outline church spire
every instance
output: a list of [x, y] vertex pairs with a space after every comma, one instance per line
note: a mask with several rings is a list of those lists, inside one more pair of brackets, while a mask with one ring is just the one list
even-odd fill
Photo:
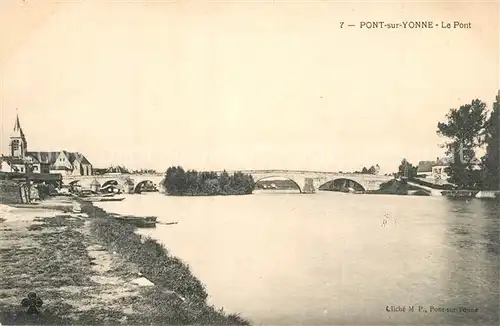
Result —
[[18, 113], [16, 113], [16, 119], [14, 127], [14, 131], [16, 132], [18, 131], [22, 132], [21, 125], [20, 127], [20, 122]]
[[12, 137], [19, 137], [25, 140], [25, 136], [20, 123], [19, 115], [16, 111], [16, 117], [15, 124], [13, 129], [14, 133], [13, 133]]
[[20, 124], [20, 121], [18, 113], [16, 113], [16, 118], [13, 130], [13, 132], [10, 138], [11, 156], [16, 157], [24, 157], [25, 154], [27, 149], [27, 143], [26, 138]]

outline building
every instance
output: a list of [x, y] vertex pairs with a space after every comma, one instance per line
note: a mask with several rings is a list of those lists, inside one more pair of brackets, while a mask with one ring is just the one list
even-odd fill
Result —
[[434, 161], [420, 161], [417, 168], [417, 176], [428, 178], [432, 177], [432, 167], [436, 165], [436, 162]]
[[417, 169], [417, 176], [421, 176], [426, 179], [430, 179], [431, 182], [441, 184], [447, 183], [447, 179], [450, 178], [446, 172], [446, 168], [450, 165], [449, 159], [445, 158], [437, 158], [436, 161], [423, 161], [419, 162]]
[[439, 184], [443, 183], [447, 183], [449, 176], [446, 172], [446, 167], [447, 169], [448, 165], [439, 165], [439, 164], [432, 167], [432, 178], [434, 179], [435, 183], [439, 183]]
[[10, 137], [9, 151], [9, 155], [0, 157], [0, 171], [5, 172], [17, 172], [24, 173], [28, 170], [34, 173], [56, 173], [64, 175], [92, 175], [92, 165], [83, 154], [76, 152], [69, 152], [64, 150], [48, 152], [34, 151], [28, 151], [26, 137], [21, 127], [19, 117], [17, 115], [13, 131]]

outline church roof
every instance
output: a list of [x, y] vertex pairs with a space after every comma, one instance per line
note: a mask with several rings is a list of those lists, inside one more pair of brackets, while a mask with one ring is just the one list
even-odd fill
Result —
[[420, 161], [417, 168], [417, 173], [433, 172], [432, 171], [432, 167], [435, 166], [436, 162], [434, 161]]
[[13, 133], [11, 137], [19, 137], [23, 139], [24, 141], [26, 140], [25, 135], [21, 127], [19, 117], [20, 116], [16, 115], [16, 119], [15, 124], [13, 129]]
[[37, 151], [39, 152], [27, 152], [26, 154], [31, 156], [37, 159], [40, 163], [44, 164], [48, 164], [52, 165], [56, 160], [60, 152], [43, 152]]
[[447, 166], [451, 163], [449, 158], [443, 157], [445, 158], [437, 158], [436, 161], [420, 161], [418, 165], [417, 172], [418, 173], [432, 172], [432, 168], [435, 166]]
[[9, 164], [9, 165], [14, 164], [24, 164], [24, 160], [20, 158], [8, 156], [3, 156], [1, 157], [0, 158], [0, 162], [5, 162]]
[[45, 164], [53, 165], [55, 163], [61, 152], [65, 154], [71, 164], [73, 164], [75, 161], [81, 164], [90, 164], [87, 158], [82, 154], [78, 152], [69, 152], [65, 150], [60, 151], [56, 151], [44, 152], [40, 151], [32, 152], [27, 152], [27, 154], [37, 159], [40, 163]]
[[90, 164], [90, 163], [84, 155], [78, 152], [69, 152], [63, 151], [67, 156], [72, 164], [75, 162], [75, 161], [80, 163], [81, 164]]
[[21, 164], [34, 163], [38, 163], [38, 162], [35, 158], [31, 157], [22, 158], [18, 157], [6, 156], [0, 156], [0, 162], [5, 162], [9, 164], [9, 165], [14, 164]]

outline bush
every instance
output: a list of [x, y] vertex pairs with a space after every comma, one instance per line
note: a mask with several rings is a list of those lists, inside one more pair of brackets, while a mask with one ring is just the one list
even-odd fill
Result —
[[193, 170], [185, 172], [182, 167], [169, 167], [166, 173], [166, 176], [162, 183], [162, 185], [168, 194], [178, 196], [204, 196], [227, 195], [243, 195], [252, 193], [255, 184], [252, 176], [238, 172], [231, 175], [224, 171], [220, 175], [215, 172], [198, 172]]

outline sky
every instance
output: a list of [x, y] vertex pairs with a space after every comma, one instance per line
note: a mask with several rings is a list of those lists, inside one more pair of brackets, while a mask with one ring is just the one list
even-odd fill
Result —
[[[463, 3], [457, 2], [396, 2], [362, 3], [278, 1], [215, 2], [199, 1], [65, 1], [1, 0], [0, 5], [0, 95], [1, 152], [6, 153], [17, 109], [28, 143], [28, 150], [65, 150], [82, 152], [96, 168], [118, 163], [134, 169], [152, 168], [162, 171], [173, 164], [200, 170], [271, 169], [291, 169], [333, 171], [353, 171], [379, 163], [382, 172], [395, 172], [403, 156], [412, 162], [434, 159], [444, 154], [435, 130], [448, 111], [479, 98], [491, 107], [499, 88], [500, 66], [500, 4], [492, 2]], [[360, 21], [396, 22], [411, 20], [440, 22], [471, 21], [472, 29], [360, 29]], [[340, 28], [341, 21], [357, 26]]]

